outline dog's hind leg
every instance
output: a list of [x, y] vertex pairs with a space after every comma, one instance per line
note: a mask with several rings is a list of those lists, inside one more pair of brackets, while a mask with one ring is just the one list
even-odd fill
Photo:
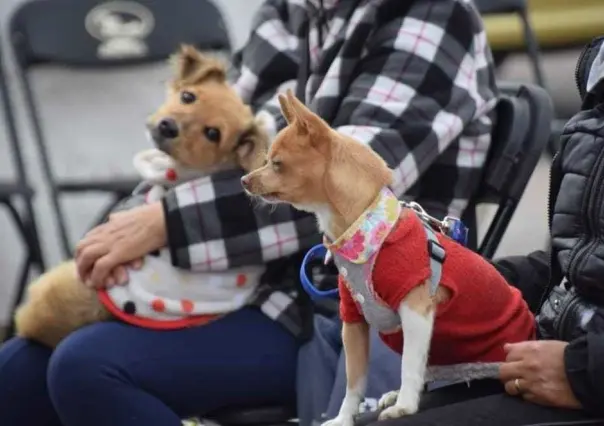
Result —
[[29, 286], [26, 300], [20, 305], [15, 314], [16, 335], [30, 339], [52, 348], [73, 331], [93, 322], [108, 320], [111, 316], [101, 303], [95, 291], [85, 286], [78, 278], [74, 261], [68, 261], [57, 266], [48, 271]]

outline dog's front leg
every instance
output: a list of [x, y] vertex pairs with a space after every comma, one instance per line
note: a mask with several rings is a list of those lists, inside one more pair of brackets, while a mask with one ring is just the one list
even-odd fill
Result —
[[[424, 286], [420, 286], [410, 292], [400, 305], [398, 310], [401, 320], [404, 339], [401, 373], [401, 386], [394, 404], [381, 412], [379, 419], [396, 418], [417, 412], [421, 393], [423, 389], [427, 360], [433, 328], [435, 307], [434, 301], [430, 296], [426, 297]], [[385, 401], [385, 405], [391, 405]], [[393, 397], [392, 393], [387, 395]]]
[[367, 383], [367, 374], [369, 350], [369, 332], [368, 325], [364, 322], [360, 323], [343, 323], [342, 337], [345, 356], [347, 383], [346, 393], [337, 417], [324, 423], [323, 426], [353, 426], [353, 416], [358, 413], [359, 406], [364, 397]]

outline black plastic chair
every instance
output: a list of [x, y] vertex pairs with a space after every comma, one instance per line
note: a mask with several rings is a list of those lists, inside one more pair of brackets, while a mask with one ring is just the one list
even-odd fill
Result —
[[[19, 272], [16, 291], [11, 302], [11, 314], [21, 301], [31, 272], [35, 271], [39, 273], [43, 272], [45, 267], [33, 205], [34, 189], [29, 185], [18, 135], [15, 123], [12, 104], [5, 72], [3, 57], [0, 50], [0, 101], [4, 116], [3, 120], [7, 131], [6, 138], [16, 176], [10, 180], [0, 180], [0, 202], [8, 211], [26, 248], [26, 258]], [[24, 209], [20, 212], [15, 203], [18, 199], [23, 203]], [[5, 337], [12, 336], [12, 320], [10, 325]]]
[[17, 8], [10, 20], [10, 38], [24, 92], [27, 110], [32, 123], [35, 140], [42, 159], [43, 172], [50, 186], [51, 198], [56, 215], [64, 256], [71, 256], [71, 246], [60, 198], [65, 193], [97, 192], [112, 195], [113, 201], [101, 215], [99, 221], [121, 200], [131, 194], [138, 181], [135, 177], [110, 180], [57, 179], [48, 153], [52, 150], [52, 144], [47, 144], [38, 104], [33, 92], [29, 71], [42, 65], [54, 65], [87, 69], [103, 69], [152, 63], [164, 60], [177, 50], [181, 43], [190, 43], [204, 50], [229, 54], [231, 50], [230, 38], [221, 11], [209, 0], [149, 0], [127, 1], [75, 0], [30, 0]]
[[539, 44], [536, 36], [529, 19], [527, 4], [527, 0], [474, 0], [478, 10], [484, 16], [488, 15], [505, 14], [512, 13], [517, 14], [522, 24], [525, 42], [526, 50], [532, 65], [534, 77], [537, 84], [542, 87], [546, 87], [545, 79], [542, 67]]
[[499, 245], [538, 162], [547, 145], [551, 130], [551, 124], [554, 115], [552, 101], [546, 90], [536, 85], [504, 82], [499, 84], [502, 95], [497, 107], [497, 122], [494, 129], [492, 143], [480, 188], [471, 206], [474, 210], [477, 204], [497, 204], [498, 208], [477, 251], [485, 258], [492, 259]]

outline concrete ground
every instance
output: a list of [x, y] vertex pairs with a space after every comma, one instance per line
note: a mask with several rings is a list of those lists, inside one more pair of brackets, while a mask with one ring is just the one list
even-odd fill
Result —
[[[34, 86], [43, 106], [42, 114], [57, 171], [61, 177], [105, 177], [130, 174], [132, 153], [148, 146], [143, 133], [144, 117], [161, 101], [164, 92], [163, 84], [168, 75], [165, 66], [152, 66], [126, 72], [77, 72], [59, 69], [48, 69], [34, 76]], [[499, 250], [500, 255], [525, 253], [544, 246], [546, 242], [546, 208], [548, 161], [545, 156], [533, 177], [530, 185]], [[11, 66], [9, 77], [17, 108], [19, 127], [25, 150], [28, 170], [38, 192], [36, 204], [45, 253], [50, 265], [56, 264], [61, 258], [55, 225], [54, 213], [50, 207], [47, 188], [41, 177], [39, 159], [34, 148], [31, 131], [23, 111], [20, 89], [14, 83], [14, 71]], [[573, 72], [578, 51], [548, 54], [545, 59], [545, 69], [556, 105], [560, 112], [570, 116], [579, 105], [573, 83]], [[0, 268], [4, 276], [0, 284], [0, 325], [8, 321], [10, 297], [13, 293], [18, 264], [23, 253], [15, 232], [6, 215], [1, 215], [0, 220]], [[106, 200], [96, 196], [79, 196], [65, 199], [68, 222], [73, 242], [85, 231]], [[259, 4], [259, 0], [224, 0], [217, 2], [224, 7], [237, 46], [244, 42], [249, 26], [253, 8]], [[526, 81], [531, 79], [526, 59], [520, 56], [509, 59], [502, 69], [501, 78]], [[0, 4], [0, 28], [6, 28], [6, 19], [12, 9], [21, 0], [3, 0]], [[7, 155], [0, 157], [0, 178], [11, 176], [12, 172]], [[6, 151], [8, 147], [0, 121], [0, 146]]]

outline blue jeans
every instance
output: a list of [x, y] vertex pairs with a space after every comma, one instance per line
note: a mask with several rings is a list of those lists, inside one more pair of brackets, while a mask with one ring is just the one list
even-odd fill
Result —
[[98, 323], [84, 328], [70, 335], [54, 351], [24, 339], [14, 338], [0, 348], [0, 426], [121, 426], [144, 425], [181, 426], [180, 418], [196, 415], [203, 415], [224, 407], [270, 404], [295, 404], [295, 379], [298, 345], [294, 337], [281, 326], [254, 308], [245, 308], [207, 325], [175, 331], [155, 331], [133, 327], [119, 322]]

